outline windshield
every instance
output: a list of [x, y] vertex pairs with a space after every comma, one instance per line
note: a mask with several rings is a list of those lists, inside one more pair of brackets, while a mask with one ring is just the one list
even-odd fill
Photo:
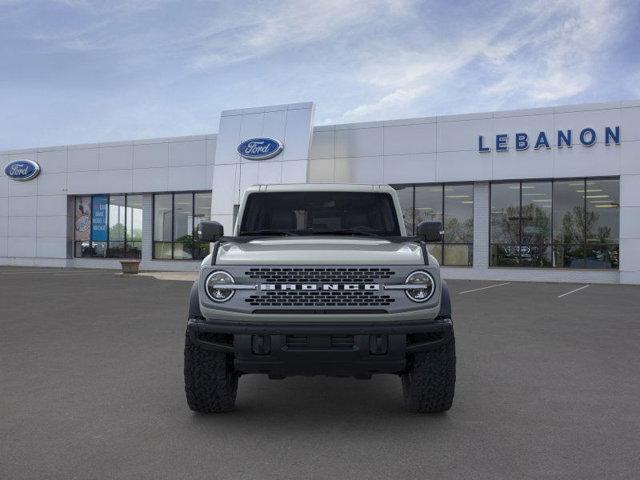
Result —
[[387, 193], [351, 192], [330, 192], [264, 192], [250, 194], [247, 200], [240, 229], [240, 235], [352, 235], [375, 236], [401, 236], [392, 197]]

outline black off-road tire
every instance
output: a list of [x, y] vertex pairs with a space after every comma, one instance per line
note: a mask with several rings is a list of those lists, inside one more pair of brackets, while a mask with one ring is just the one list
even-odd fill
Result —
[[407, 371], [401, 375], [405, 407], [408, 411], [420, 413], [435, 413], [447, 411], [451, 408], [454, 396], [456, 372], [455, 340], [452, 332], [449, 338], [442, 344], [432, 350], [412, 354], [408, 360], [409, 365]]
[[184, 360], [185, 391], [188, 405], [191, 410], [202, 413], [218, 413], [232, 411], [235, 405], [239, 374], [233, 370], [233, 360], [232, 356], [224, 353], [202, 348], [192, 342], [187, 332], [185, 341]]

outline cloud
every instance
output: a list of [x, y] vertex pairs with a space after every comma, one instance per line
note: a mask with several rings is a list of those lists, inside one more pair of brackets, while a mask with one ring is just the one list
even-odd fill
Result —
[[[337, 42], [359, 30], [366, 32], [391, 21], [404, 18], [416, 0], [329, 0], [302, 3], [298, 0], [284, 0], [268, 3], [256, 1], [238, 3], [223, 1], [190, 3], [190, 8], [176, 15], [175, 22], [170, 15], [175, 9], [182, 7], [182, 3], [169, 0], [116, 0], [105, 3], [86, 0], [54, 0], [50, 5], [57, 6], [56, 23], [44, 22], [40, 27], [23, 34], [26, 38], [40, 42], [43, 54], [61, 51], [128, 53], [159, 51], [184, 55], [185, 64], [198, 71], [206, 71], [322, 42]], [[37, 3], [28, 7], [33, 15], [43, 15]]]
[[[353, 76], [371, 90], [365, 102], [346, 110], [337, 120], [349, 122], [368, 119], [375, 115], [402, 115], [408, 105], [433, 96], [440, 96], [454, 90], [456, 85], [469, 84], [476, 87], [476, 101], [478, 105], [513, 105], [513, 98], [517, 96], [520, 102], [541, 105], [565, 101], [583, 93], [593, 84], [598, 55], [611, 43], [616, 40], [622, 18], [612, 1], [582, 1], [574, 0], [562, 2], [539, 1], [526, 5], [518, 1], [501, 9], [504, 13], [494, 18], [472, 18], [470, 23], [461, 25], [458, 33], [445, 38], [426, 37], [419, 47], [407, 47], [401, 42], [390, 42], [382, 48], [377, 45], [361, 55], [365, 60]], [[467, 108], [473, 109], [475, 105], [467, 104]]]
[[374, 102], [360, 105], [353, 109], [348, 110], [341, 115], [340, 121], [349, 121], [353, 119], [370, 118], [381, 113], [390, 111], [398, 107], [407, 105], [425, 93], [429, 88], [427, 85], [422, 87], [408, 88], [403, 88], [397, 89], [378, 100]]
[[316, 100], [319, 123], [337, 123], [540, 106], [562, 103], [591, 102], [638, 97], [638, 3], [588, 0], [546, 1], [486, 0], [482, 2], [453, 2], [449, 0], [284, 0], [210, 1], [142, 0], [138, 1], [38, 0], [31, 2], [0, 0], [0, 61], [9, 67], [2, 74], [0, 96], [6, 114], [0, 120], [5, 147], [82, 142], [215, 131], [217, 114], [224, 108]]
[[402, 17], [413, 3], [406, 0], [326, 0], [320, 2], [306, 2], [303, 8], [298, 0], [284, 0], [273, 4], [272, 8], [255, 9], [247, 8], [240, 15], [234, 16], [232, 24], [214, 22], [195, 35], [193, 42], [199, 49], [193, 60], [193, 65], [199, 69], [206, 69], [244, 61], [265, 56], [276, 52], [326, 40], [339, 41], [338, 35], [345, 30], [361, 26], [371, 27], [380, 20]]
[[80, 10], [84, 12], [97, 15], [112, 14], [115, 12], [122, 13], [126, 13], [141, 12], [151, 10], [157, 8], [170, 2], [172, 0], [110, 0], [106, 2], [87, 0], [53, 0], [52, 2], [68, 8]]
[[348, 110], [340, 116], [340, 121], [356, 121], [378, 115], [395, 115], [400, 113], [403, 108], [425, 95], [434, 92], [471, 61], [481, 52], [484, 41], [478, 39], [472, 42], [464, 40], [454, 43], [445, 42], [421, 51], [405, 52], [398, 51], [396, 45], [376, 49], [376, 58], [368, 60], [357, 73], [362, 82], [375, 89], [385, 92], [381, 97]]
[[560, 101], [577, 95], [588, 89], [593, 81], [593, 68], [597, 56], [615, 37], [615, 31], [621, 19], [620, 15], [609, 1], [584, 2], [573, 1], [554, 8], [549, 2], [537, 2], [528, 13], [541, 12], [532, 24], [526, 25], [514, 36], [498, 41], [498, 50], [506, 45], [513, 46], [508, 54], [497, 57], [487, 56], [493, 63], [501, 78], [486, 87], [483, 92], [488, 95], [499, 95], [506, 98], [517, 92], [522, 92], [534, 103], [547, 103]]

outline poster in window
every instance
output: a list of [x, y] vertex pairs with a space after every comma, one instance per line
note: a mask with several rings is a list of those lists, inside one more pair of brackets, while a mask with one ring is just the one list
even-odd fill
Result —
[[81, 197], [76, 197], [75, 222], [75, 230], [74, 237], [76, 241], [90, 241], [91, 221], [90, 213], [91, 211], [91, 196], [83, 196]]
[[107, 241], [107, 219], [108, 199], [108, 195], [93, 195], [92, 210], [92, 238], [93, 242], [100, 242]]

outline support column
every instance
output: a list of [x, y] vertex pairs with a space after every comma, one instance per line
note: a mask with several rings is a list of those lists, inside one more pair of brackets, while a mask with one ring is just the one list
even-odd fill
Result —
[[142, 247], [141, 258], [144, 262], [152, 260], [153, 242], [153, 194], [149, 193], [145, 193], [143, 196], [143, 224]]
[[637, 187], [640, 183], [640, 175], [621, 175], [620, 180], [620, 247], [619, 256], [620, 262], [619, 267], [620, 283], [633, 284], [640, 284], [640, 195], [637, 190]]
[[[212, 218], [223, 225], [226, 233], [230, 234], [233, 226], [234, 206], [238, 204], [246, 188], [256, 184], [307, 183], [307, 168], [313, 123], [314, 104], [310, 102], [303, 103], [223, 111], [220, 119], [219, 132], [217, 137], [212, 192]], [[237, 151], [238, 145], [247, 139], [267, 137], [279, 140], [284, 146], [282, 153], [270, 159], [258, 161], [243, 159]]]
[[489, 231], [490, 213], [489, 182], [476, 182], [474, 185], [474, 221], [473, 266], [473, 270], [485, 270], [489, 268]]

